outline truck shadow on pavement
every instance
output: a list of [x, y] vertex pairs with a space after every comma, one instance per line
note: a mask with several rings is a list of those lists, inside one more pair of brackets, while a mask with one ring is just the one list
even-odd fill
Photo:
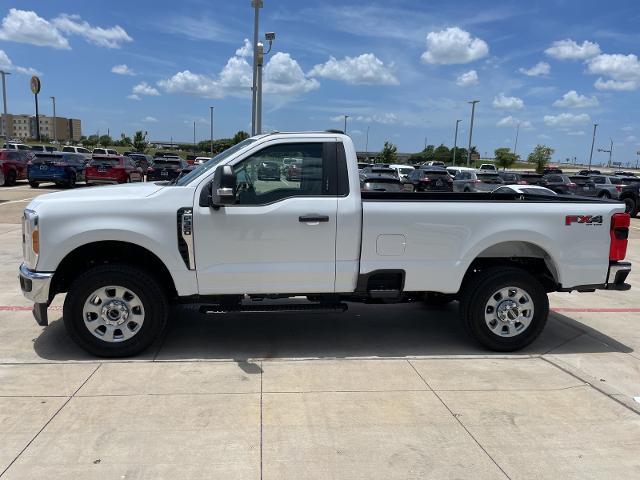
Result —
[[[291, 313], [203, 315], [192, 306], [174, 307], [166, 334], [134, 360], [178, 360], [221, 359], [242, 362], [248, 359], [293, 358], [341, 358], [439, 356], [453, 356], [457, 355], [486, 356], [505, 355], [484, 349], [467, 336], [459, 319], [457, 302], [437, 309], [418, 303], [397, 305], [372, 305], [350, 304], [346, 313]], [[553, 312], [542, 335], [531, 345], [515, 355], [539, 355], [552, 352], [559, 354], [565, 353], [632, 352], [632, 349], [578, 321]], [[68, 337], [61, 319], [51, 323], [34, 342], [34, 348], [39, 357], [49, 360], [97, 360], [76, 346]], [[597, 342], [571, 344], [571, 340], [586, 334], [594, 338]]]

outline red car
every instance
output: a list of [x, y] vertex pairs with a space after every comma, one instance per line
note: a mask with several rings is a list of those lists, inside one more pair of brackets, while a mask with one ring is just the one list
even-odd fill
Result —
[[302, 170], [302, 163], [296, 162], [297, 163], [292, 163], [288, 168], [286, 174], [286, 180], [291, 181], [299, 181], [301, 180]]
[[132, 159], [128, 157], [111, 155], [109, 156], [94, 156], [90, 162], [86, 169], [86, 182], [88, 185], [101, 183], [114, 184], [135, 182], [139, 182], [143, 181], [143, 173], [142, 168], [138, 167]]
[[6, 150], [0, 150], [0, 165], [4, 178], [4, 186], [16, 185], [15, 184], [17, 180], [27, 180], [27, 166], [32, 157], [31, 153], [20, 150]]

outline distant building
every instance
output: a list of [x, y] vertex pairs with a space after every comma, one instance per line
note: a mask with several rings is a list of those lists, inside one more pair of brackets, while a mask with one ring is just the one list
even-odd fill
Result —
[[[70, 119], [56, 116], [54, 129], [54, 118], [44, 115], [39, 115], [38, 120], [41, 136], [45, 136], [52, 140], [55, 138], [59, 141], [63, 142], [68, 141], [79, 141], [81, 134], [81, 120], [77, 119]], [[25, 140], [32, 140], [37, 138], [36, 120], [35, 116], [23, 114], [7, 114], [2, 120], [2, 131], [4, 135], [10, 139]]]

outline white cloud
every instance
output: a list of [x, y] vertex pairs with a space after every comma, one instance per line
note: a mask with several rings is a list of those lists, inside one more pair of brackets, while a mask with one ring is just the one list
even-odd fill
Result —
[[595, 96], [587, 97], [587, 96], [578, 94], [576, 90], [571, 90], [565, 93], [561, 99], [557, 100], [552, 105], [556, 107], [569, 108], [581, 108], [596, 107], [600, 104], [598, 100]]
[[545, 62], [540, 62], [528, 69], [522, 68], [519, 69], [519, 72], [525, 75], [534, 77], [537, 76], [545, 76], [549, 74], [551, 69], [550, 65]]
[[139, 101], [141, 100], [141, 97], [139, 95], [135, 94], [131, 94], [127, 96], [127, 99]]
[[224, 96], [222, 87], [213, 79], [205, 75], [197, 74], [193, 73], [188, 70], [176, 73], [172, 77], [159, 81], [158, 84], [162, 89], [169, 93], [181, 93], [194, 95], [209, 98], [220, 98]]
[[422, 61], [426, 63], [435, 64], [464, 64], [477, 60], [486, 56], [489, 52], [489, 48], [486, 42], [479, 38], [473, 38], [470, 33], [457, 27], [451, 27], [438, 32], [430, 32], [426, 38], [427, 49], [422, 55]]
[[584, 60], [599, 55], [601, 51], [599, 45], [596, 43], [585, 41], [580, 45], [573, 40], [569, 39], [562, 40], [553, 42], [551, 46], [544, 51], [547, 55], [556, 59], [565, 60]]
[[29, 75], [41, 75], [41, 73], [34, 69], [30, 67], [23, 67], [14, 65], [11, 60], [6, 53], [2, 50], [0, 50], [0, 70], [9, 71], [9, 72], [13, 71], [24, 74]]
[[572, 136], [584, 136], [585, 134], [585, 132], [580, 130], [581, 131], [569, 131], [568, 130], [567, 135]]
[[508, 97], [501, 93], [495, 97], [492, 103], [493, 107], [498, 109], [511, 110], [519, 110], [523, 108], [524, 104], [523, 100], [517, 97]]
[[33, 11], [19, 10], [11, 7], [8, 14], [3, 18], [0, 30], [0, 40], [4, 40], [30, 44], [40, 46], [46, 46], [58, 49], [70, 49], [67, 39], [60, 33], [56, 27], [46, 20], [40, 17]]
[[342, 60], [338, 60], [332, 55], [326, 63], [315, 65], [309, 73], [310, 77], [317, 76], [327, 78], [334, 80], [339, 80], [352, 85], [366, 84], [371, 85], [397, 85], [399, 82], [392, 72], [389, 66], [387, 66], [372, 53], [366, 53], [356, 57], [346, 57]]
[[365, 115], [361, 115], [354, 117], [354, 120], [363, 122], [368, 123], [377, 123], [389, 125], [390, 124], [395, 124], [399, 122], [399, 119], [397, 115], [393, 113], [385, 113], [383, 114]]
[[467, 72], [460, 75], [456, 78], [456, 84], [461, 87], [466, 87], [478, 84], [478, 75], [476, 70], [471, 70]]
[[243, 46], [239, 48], [235, 51], [235, 55], [239, 57], [249, 57], [253, 56], [253, 47], [251, 42], [246, 38], [245, 37], [243, 44]]
[[134, 76], [138, 74], [132, 69], [125, 64], [120, 64], [112, 67], [111, 72], [116, 74]]
[[501, 127], [515, 127], [519, 124], [522, 129], [528, 130], [533, 129], [533, 125], [530, 121], [526, 120], [522, 121], [512, 116], [508, 116], [503, 118], [497, 122], [496, 126]]
[[623, 131], [627, 133], [634, 131], [634, 127], [628, 125], [628, 126], [623, 127], [622, 130]]
[[626, 143], [633, 143], [637, 141], [637, 137], [633, 135], [630, 135], [626, 137], [625, 140]]
[[149, 123], [156, 123], [158, 122], [157, 118], [156, 118], [152, 116], [147, 116], [142, 119], [142, 122]]
[[610, 79], [606, 80], [598, 78], [595, 83], [595, 87], [601, 90], [608, 90], [631, 91], [640, 88], [640, 62], [637, 56], [633, 54], [626, 55], [620, 54], [601, 54], [587, 61], [588, 74], [601, 75]]
[[585, 113], [581, 114], [563, 113], [556, 115], [545, 115], [543, 119], [545, 124], [551, 127], [564, 128], [568, 128], [579, 125], [583, 125], [588, 123], [592, 120], [589, 115]]
[[289, 53], [278, 52], [272, 57], [264, 68], [264, 92], [278, 95], [289, 96], [293, 96], [319, 88], [320, 84], [316, 79], [311, 79], [307, 78], [298, 63], [291, 57]]
[[117, 25], [109, 28], [95, 27], [82, 20], [79, 15], [74, 15], [63, 14], [52, 20], [53, 25], [59, 30], [69, 35], [79, 35], [89, 42], [102, 47], [111, 48], [120, 48], [122, 43], [132, 42], [133, 40], [122, 27]]
[[159, 91], [145, 82], [142, 82], [133, 87], [132, 93], [137, 95], [158, 96], [160, 95]]

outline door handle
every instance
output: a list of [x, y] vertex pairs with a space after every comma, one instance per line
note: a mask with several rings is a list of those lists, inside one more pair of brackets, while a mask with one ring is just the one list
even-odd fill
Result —
[[323, 215], [312, 214], [308, 215], [304, 215], [299, 217], [299, 222], [304, 223], [311, 223], [328, 222], [329, 220], [329, 216]]

